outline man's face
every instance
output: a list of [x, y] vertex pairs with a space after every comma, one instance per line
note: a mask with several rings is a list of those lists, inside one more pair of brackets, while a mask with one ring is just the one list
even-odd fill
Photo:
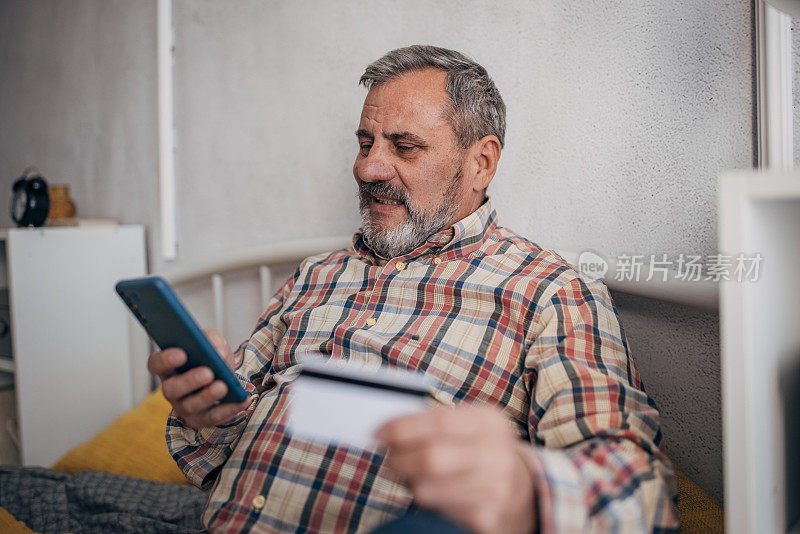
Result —
[[446, 74], [437, 68], [405, 73], [372, 89], [366, 97], [357, 132], [359, 150], [353, 169], [359, 189], [363, 230], [368, 243], [380, 256], [393, 257], [407, 253], [423, 243], [432, 234], [451, 225], [464, 216], [459, 209], [468, 191], [461, 179], [464, 150], [458, 146], [455, 134], [444, 113], [448, 109], [450, 98], [445, 88]]

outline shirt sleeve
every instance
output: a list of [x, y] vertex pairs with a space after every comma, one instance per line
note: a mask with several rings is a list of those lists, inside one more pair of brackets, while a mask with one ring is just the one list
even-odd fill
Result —
[[190, 482], [199, 487], [206, 489], [212, 486], [222, 465], [226, 462], [236, 445], [257, 403], [257, 398], [264, 390], [263, 381], [274, 355], [276, 346], [287, 328], [281, 319], [281, 312], [297, 277], [296, 275], [287, 281], [271, 300], [266, 311], [262, 314], [251, 338], [240, 345], [235, 354], [235, 375], [249, 394], [255, 397], [247, 409], [240, 412], [229, 422], [223, 425], [203, 428], [196, 430], [185, 425], [183, 420], [173, 412], [168, 417], [166, 429], [166, 440], [169, 451]]
[[677, 490], [673, 468], [661, 448], [662, 440], [658, 413], [654, 403], [646, 394], [628, 348], [614, 305], [604, 283], [574, 278], [559, 288], [540, 309], [532, 342], [526, 356], [526, 376], [531, 395], [528, 430], [534, 446], [525, 448], [523, 455], [534, 475], [540, 532], [544, 534], [574, 532], [678, 532], [679, 520], [676, 512]]

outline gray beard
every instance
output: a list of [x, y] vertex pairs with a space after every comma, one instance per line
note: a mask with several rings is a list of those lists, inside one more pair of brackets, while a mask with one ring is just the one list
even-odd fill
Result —
[[[460, 169], [453, 177], [444, 196], [444, 200], [430, 216], [414, 204], [405, 190], [391, 186], [385, 182], [360, 182], [359, 192], [362, 232], [365, 240], [375, 253], [384, 258], [392, 258], [407, 254], [426, 242], [429, 237], [443, 229], [451, 221], [460, 206], [453, 199], [462, 175]], [[372, 194], [377, 194], [401, 201], [405, 206], [409, 215], [407, 219], [394, 227], [386, 230], [379, 229], [371, 219], [369, 207]]]

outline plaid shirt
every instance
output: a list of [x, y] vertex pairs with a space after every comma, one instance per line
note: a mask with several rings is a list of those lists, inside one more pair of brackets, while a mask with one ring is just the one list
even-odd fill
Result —
[[671, 466], [661, 449], [662, 436], [654, 403], [645, 393], [611, 299], [604, 284], [581, 278], [566, 261], [499, 226], [489, 200], [474, 213], [431, 238], [412, 253], [388, 260], [376, 256], [356, 232], [353, 248], [308, 258], [279, 290], [260, 319], [251, 338], [240, 346], [236, 354], [237, 376], [259, 399], [227, 425], [196, 430], [186, 428], [174, 414], [168, 420], [167, 441], [172, 455], [192, 483], [212, 490], [202, 519], [209, 531], [366, 532], [407, 511], [414, 498], [384, 463], [381, 453], [306, 441], [287, 433], [287, 390], [297, 371], [297, 355], [312, 352], [369, 365], [385, 365], [425, 372], [442, 385], [436, 397], [444, 403], [479, 402], [500, 407], [529, 446], [523, 449], [534, 479], [541, 532], [677, 531], [676, 486]]

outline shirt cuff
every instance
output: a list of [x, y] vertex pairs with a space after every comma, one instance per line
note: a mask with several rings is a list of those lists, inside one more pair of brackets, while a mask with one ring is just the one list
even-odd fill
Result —
[[521, 455], [533, 476], [537, 511], [538, 532], [542, 534], [569, 533], [583, 534], [588, 528], [586, 492], [581, 475], [564, 451], [552, 451], [545, 448], [522, 444]]

